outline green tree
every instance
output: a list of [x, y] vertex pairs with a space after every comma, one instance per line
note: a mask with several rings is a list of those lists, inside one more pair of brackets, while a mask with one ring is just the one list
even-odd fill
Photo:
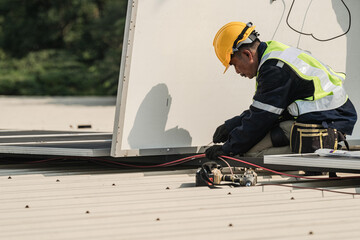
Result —
[[112, 95], [116, 94], [117, 85], [127, 4], [127, 0], [27, 0], [21, 1], [1, 0], [0, 5], [0, 94], [9, 95]]

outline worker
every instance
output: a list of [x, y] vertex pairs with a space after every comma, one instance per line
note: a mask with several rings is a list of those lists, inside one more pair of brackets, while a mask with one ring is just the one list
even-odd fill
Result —
[[[230, 22], [221, 28], [217, 33], [213, 42], [216, 55], [225, 67], [225, 73], [230, 66], [234, 66], [236, 73], [250, 79], [256, 77], [256, 91], [253, 97], [253, 101], [249, 108], [240, 115], [227, 120], [217, 128], [213, 136], [213, 143], [224, 143], [211, 146], [205, 151], [207, 158], [215, 160], [222, 155], [238, 155], [255, 157], [271, 154], [283, 154], [295, 152], [312, 152], [319, 148], [329, 148], [336, 149], [339, 142], [345, 140], [345, 135], [351, 135], [357, 119], [357, 113], [343, 86], [345, 74], [336, 72], [313, 57], [310, 53], [284, 44], [276, 41], [261, 42], [252, 23]], [[232, 103], [235, 108], [236, 103]]]

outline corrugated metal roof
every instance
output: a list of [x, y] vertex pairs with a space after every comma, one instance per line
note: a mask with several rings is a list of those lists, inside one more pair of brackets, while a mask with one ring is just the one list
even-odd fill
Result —
[[[84, 171], [83, 167], [69, 171], [59, 168], [39, 168], [35, 166], [17, 165], [2, 165], [0, 171], [0, 239], [221, 239], [358, 239], [360, 214], [360, 196], [347, 195], [306, 189], [301, 190], [277, 186], [234, 187], [226, 186], [216, 189], [210, 189], [206, 187], [194, 187], [195, 170], [151, 172], [126, 172], [121, 170], [91, 169]], [[341, 186], [341, 191], [358, 192], [359, 180], [353, 180]], [[259, 177], [259, 181], [268, 183], [287, 182], [290, 179], [277, 176]], [[325, 183], [318, 182], [319, 186], [325, 186]], [[308, 180], [302, 185], [310, 185]], [[344, 186], [351, 184], [351, 188]]]

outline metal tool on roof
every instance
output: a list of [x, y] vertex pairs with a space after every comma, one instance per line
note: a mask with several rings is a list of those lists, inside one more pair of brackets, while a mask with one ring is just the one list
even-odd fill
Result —
[[197, 170], [196, 175], [196, 186], [207, 186], [211, 187], [215, 185], [221, 185], [221, 181], [230, 182], [235, 184], [239, 184], [241, 186], [247, 186], [247, 187], [256, 185], [257, 181], [257, 175], [255, 171], [251, 168], [247, 169], [241, 174], [236, 174], [226, 175], [222, 173], [222, 167], [215, 162], [207, 162], [202, 165], [202, 167]]

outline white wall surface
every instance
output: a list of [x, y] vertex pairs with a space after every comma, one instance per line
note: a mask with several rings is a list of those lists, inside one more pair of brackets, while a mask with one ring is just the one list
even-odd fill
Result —
[[[231, 21], [253, 22], [263, 41], [276, 40], [297, 47], [308, 50], [319, 59], [329, 65], [335, 70], [347, 73], [346, 88], [359, 113], [360, 112], [359, 79], [359, 63], [360, 49], [357, 43], [360, 35], [359, 24], [360, 2], [356, 0], [345, 0], [351, 12], [351, 28], [348, 34], [330, 41], [320, 42], [309, 36], [301, 35], [287, 27], [286, 20], [292, 1], [288, 0], [269, 1], [265, 0], [135, 0], [134, 4], [130, 1], [131, 19], [129, 15], [127, 37], [124, 41], [129, 43], [123, 52], [123, 68], [120, 75], [120, 81], [112, 151], [113, 156], [133, 155], [131, 150], [194, 147], [207, 145], [211, 140], [215, 128], [226, 120], [241, 113], [250, 106], [255, 89], [255, 79], [245, 79], [236, 74], [232, 67], [227, 73], [223, 74], [224, 68], [215, 55], [212, 44], [216, 32], [225, 24]], [[290, 25], [297, 30], [307, 33], [313, 33], [315, 37], [322, 39], [332, 38], [345, 32], [349, 25], [349, 15], [343, 3], [339, 0], [304, 0], [295, 2], [289, 18]], [[360, 138], [360, 128], [357, 125], [353, 137]]]

